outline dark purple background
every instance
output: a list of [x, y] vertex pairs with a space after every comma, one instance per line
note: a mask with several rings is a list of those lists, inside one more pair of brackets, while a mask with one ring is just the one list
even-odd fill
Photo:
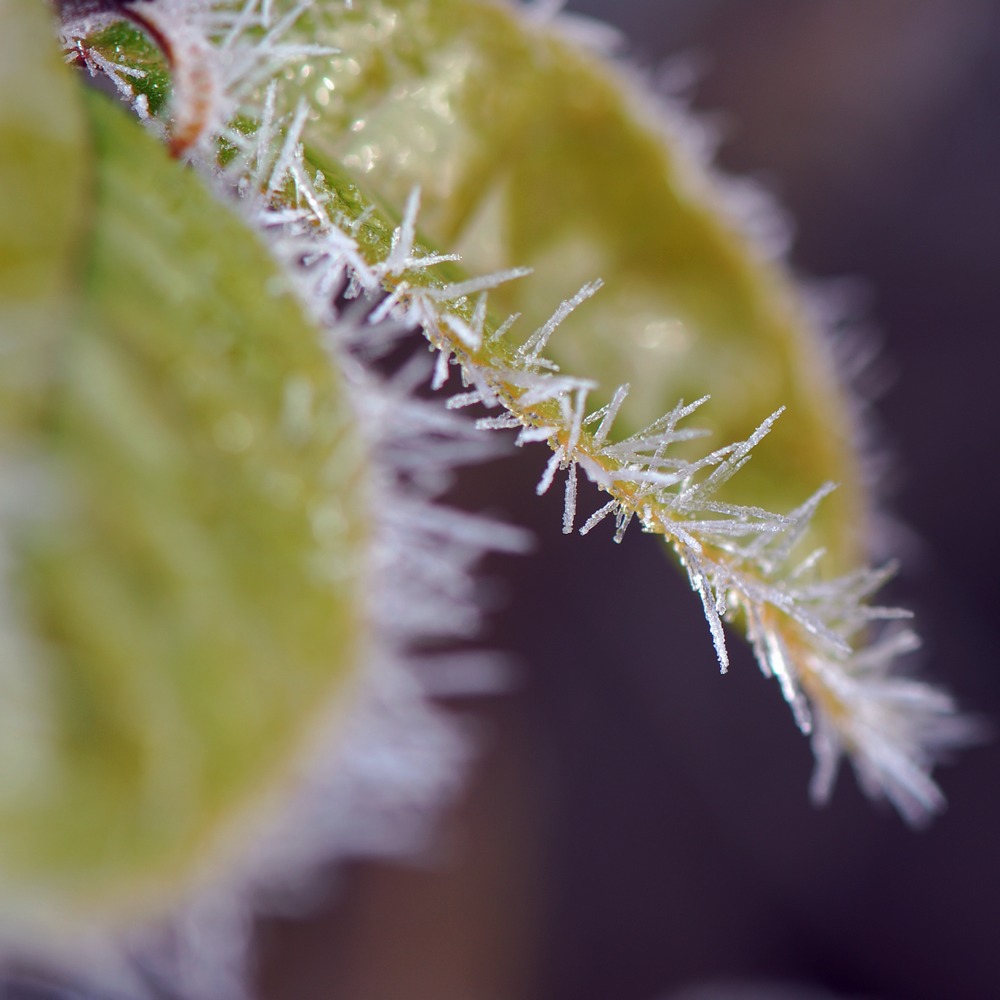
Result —
[[[965, 754], [957, 767], [939, 772], [952, 807], [928, 832], [915, 834], [861, 800], [844, 776], [830, 809], [813, 813], [803, 795], [808, 759], [774, 692], [744, 656], [723, 683], [714, 675], [705, 637], [690, 634], [683, 593], [667, 596], [644, 545], [635, 544], [619, 565], [583, 566], [584, 553], [568, 578], [612, 581], [609, 606], [593, 601], [584, 622], [618, 619], [618, 628], [600, 632], [609, 649], [594, 651], [601, 638], [577, 635], [562, 667], [534, 677], [552, 729], [549, 852], [554, 891], [539, 996], [564, 1000], [640, 1000], [684, 981], [725, 976], [791, 979], [885, 1000], [1000, 998], [1000, 815], [997, 795], [1000, 761], [996, 745]], [[997, 386], [1000, 280], [1000, 6], [962, 0], [765, 0], [587, 5], [623, 26], [650, 60], [693, 45], [705, 55], [698, 106], [723, 109], [732, 125], [721, 163], [773, 185], [799, 224], [794, 261], [810, 275], [862, 275], [871, 294], [870, 314], [885, 340], [883, 368], [897, 377], [878, 408], [899, 466], [894, 506], [919, 539], [893, 596], [916, 609], [927, 644], [927, 670], [975, 709], [996, 719], [1000, 689], [997, 635], [1000, 557]], [[632, 575], [640, 579], [641, 607], [623, 595]], [[651, 651], [640, 669], [621, 646]]]
[[[694, 608], [684, 594], [659, 582], [640, 537], [619, 562], [580, 552], [566, 578], [606, 582], [582, 622], [617, 620], [617, 628], [565, 637], [574, 649], [534, 678], [553, 738], [550, 747], [548, 858], [554, 886], [538, 996], [562, 1000], [640, 1000], [687, 981], [729, 976], [790, 979], [884, 1000], [1000, 998], [1000, 755], [995, 744], [963, 755], [957, 767], [939, 772], [951, 809], [927, 832], [911, 834], [893, 817], [863, 802], [845, 775], [829, 810], [813, 812], [804, 795], [808, 756], [776, 696], [744, 655], [724, 682], [715, 677], [704, 636], [688, 636]], [[810, 275], [863, 275], [885, 346], [883, 368], [896, 376], [878, 409], [899, 468], [893, 505], [918, 538], [893, 596], [915, 609], [926, 640], [926, 670], [976, 710], [996, 719], [1000, 690], [997, 626], [1000, 601], [1000, 481], [997, 465], [1000, 276], [1000, 5], [962, 0], [768, 0], [675, 2], [586, 5], [624, 27], [649, 60], [692, 46], [705, 54], [698, 106], [724, 109], [731, 128], [721, 163], [774, 186], [798, 223], [794, 262]]]

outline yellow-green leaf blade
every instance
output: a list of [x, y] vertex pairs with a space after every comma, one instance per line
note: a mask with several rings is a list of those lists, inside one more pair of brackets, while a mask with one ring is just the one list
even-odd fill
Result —
[[0, 369], [0, 422], [7, 424], [26, 419], [51, 356], [53, 331], [63, 319], [72, 282], [72, 258], [86, 215], [89, 152], [76, 82], [51, 39], [53, 23], [44, 6], [29, 0], [10, 0], [0, 7], [0, 256], [0, 329], [3, 339]]
[[2, 526], [12, 561], [9, 582], [35, 653], [35, 737], [44, 744], [32, 784], [0, 788], [0, 875], [7, 918], [67, 921], [163, 913], [208, 865], [231, 862], [255, 833], [262, 803], [294, 775], [299, 754], [349, 687], [363, 639], [360, 576], [368, 542], [363, 452], [341, 385], [321, 345], [256, 237], [135, 123], [97, 94], [87, 102], [95, 172], [91, 230], [75, 259], [81, 282], [68, 321], [57, 330], [57, 357], [33, 422], [7, 434], [39, 475], [41, 502], [7, 515]]
[[768, 414], [784, 404], [789, 411], [743, 473], [724, 488], [725, 500], [789, 511], [830, 479], [841, 486], [818, 513], [812, 541], [831, 550], [828, 570], [843, 569], [862, 560], [869, 512], [849, 405], [824, 342], [784, 266], [772, 261], [739, 230], [713, 181], [616, 71], [503, 4], [448, 0], [372, 0], [351, 6], [328, 2], [310, 10], [295, 27], [302, 37], [338, 48], [337, 55], [309, 60], [296, 71], [292, 92], [305, 96], [316, 108], [304, 139], [321, 161], [341, 162], [380, 198], [399, 209], [415, 184], [422, 187], [421, 229], [436, 246], [459, 251], [472, 273], [526, 265], [536, 270], [531, 280], [506, 284], [490, 296], [496, 313], [520, 311], [526, 332], [543, 323], [557, 304], [596, 276], [606, 281], [600, 294], [566, 321], [547, 352], [566, 369], [600, 379], [605, 402], [620, 382], [632, 385], [618, 425], [624, 434], [637, 430], [683, 399], [714, 396], [698, 417], [718, 446], [744, 437]]

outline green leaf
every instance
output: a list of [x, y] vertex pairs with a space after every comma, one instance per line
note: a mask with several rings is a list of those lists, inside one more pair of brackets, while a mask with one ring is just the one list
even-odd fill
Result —
[[42, 5], [24, 0], [11, 0], [0, 7], [0, 330], [3, 338], [0, 371], [0, 433], [28, 419], [51, 358], [56, 330], [65, 318], [71, 289], [73, 256], [87, 213], [88, 168], [90, 159], [77, 85], [53, 44], [51, 19]]
[[531, 279], [507, 284], [490, 295], [496, 314], [519, 311], [526, 331], [542, 324], [558, 303], [597, 276], [606, 282], [599, 295], [565, 321], [547, 353], [567, 370], [600, 379], [604, 402], [622, 381], [632, 384], [619, 425], [623, 433], [637, 431], [683, 398], [714, 397], [698, 416], [717, 446], [746, 437], [765, 416], [783, 405], [789, 410], [744, 472], [726, 486], [720, 498], [786, 512], [830, 479], [842, 486], [820, 509], [810, 542], [829, 548], [828, 572], [863, 563], [869, 503], [862, 481], [849, 402], [836, 377], [828, 351], [784, 265], [768, 260], [726, 212], [722, 191], [625, 75], [507, 5], [470, 0], [359, 0], [350, 7], [331, 1], [312, 7], [294, 25], [298, 39], [335, 47], [338, 53], [298, 64], [281, 90], [289, 110], [302, 95], [315, 109], [303, 132], [308, 154], [319, 164], [340, 163], [378, 198], [399, 210], [414, 185], [422, 186], [421, 232], [432, 245], [460, 253], [473, 274], [527, 264], [536, 270]]
[[[232, 858], [257, 829], [263, 802], [280, 793], [356, 671], [362, 636], [360, 604], [369, 525], [363, 448], [336, 372], [257, 237], [121, 109], [93, 92], [84, 101], [52, 65], [52, 43], [42, 38], [17, 49], [19, 74], [33, 86], [2, 91], [0, 177], [19, 178], [17, 214], [5, 215], [3, 237], [24, 277], [4, 283], [3, 309], [33, 308], [32, 321], [54, 346], [30, 415], [12, 421], [5, 389], [2, 439], [31, 496], [2, 514], [0, 541], [10, 564], [4, 584], [16, 595], [16, 635], [2, 629], [4, 682], [19, 685], [22, 697], [0, 699], [0, 730], [24, 734], [0, 748], [0, 908], [7, 920], [75, 922], [163, 913], [225, 844]], [[24, 353], [23, 326], [4, 336], [4, 352]], [[17, 23], [31, 22], [36, 3], [18, 4]], [[51, 290], [62, 311], [54, 325], [46, 306]], [[79, 172], [92, 170], [93, 186], [82, 195]], [[12, 161], [31, 148], [33, 172]], [[26, 133], [18, 146], [6, 141], [18, 126]]]
[[129, 21], [115, 21], [89, 38], [89, 45], [112, 64], [127, 64], [130, 72], [125, 79], [135, 95], [145, 98], [145, 111], [154, 117], [165, 110], [171, 90], [170, 70], [165, 56], [144, 31]]

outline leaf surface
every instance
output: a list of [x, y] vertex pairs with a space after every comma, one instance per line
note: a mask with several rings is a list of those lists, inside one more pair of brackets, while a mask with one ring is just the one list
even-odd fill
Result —
[[684, 399], [714, 397], [697, 421], [711, 430], [715, 446], [745, 438], [768, 413], [787, 405], [788, 412], [745, 470], [722, 490], [721, 499], [788, 512], [828, 480], [841, 485], [819, 510], [810, 540], [831, 550], [825, 569], [834, 572], [864, 562], [869, 502], [863, 486], [850, 403], [836, 376], [828, 347], [786, 268], [749, 237], [727, 206], [730, 196], [680, 134], [691, 127], [644, 95], [627, 73], [565, 41], [558, 30], [538, 25], [508, 4], [465, 0], [359, 0], [349, 8], [338, 2], [319, 3], [298, 20], [294, 30], [302, 40], [334, 47], [336, 55], [310, 58], [296, 68], [281, 91], [290, 110], [299, 95], [315, 109], [303, 132], [308, 152], [319, 163], [342, 163], [373, 195], [400, 211], [414, 184], [422, 188], [421, 232], [433, 246], [460, 253], [472, 274], [530, 265], [533, 277], [504, 285], [490, 295], [497, 316], [520, 311], [525, 331], [540, 326], [558, 304], [597, 276], [606, 283], [597, 297], [566, 320], [547, 352], [568, 371], [599, 379], [604, 402], [626, 381], [632, 388], [620, 415], [619, 432], [632, 434]]
[[[17, 66], [34, 87], [2, 91], [0, 177], [16, 179], [18, 203], [0, 231], [20, 273], [4, 281], [2, 307], [29, 319], [4, 335], [4, 352], [18, 361], [35, 349], [28, 333], [42, 334], [53, 347], [35, 385], [32, 408], [12, 408], [5, 388], [2, 440], [19, 494], [2, 513], [5, 578], [18, 618], [5, 624], [2, 677], [9, 696], [0, 701], [0, 730], [22, 734], [0, 744], [0, 906], [19, 920], [78, 921], [99, 912], [125, 921], [138, 912], [162, 912], [225, 842], [235, 856], [254, 829], [263, 800], [295, 772], [300, 752], [348, 692], [363, 640], [360, 609], [369, 525], [363, 448], [335, 370], [258, 239], [186, 169], [103, 95], [80, 93], [42, 37]], [[38, 20], [36, 3], [18, 3], [18, 26]], [[31, 170], [17, 158], [30, 147]], [[23, 144], [7, 141], [21, 127]], [[93, 188], [80, 185], [86, 168]]]

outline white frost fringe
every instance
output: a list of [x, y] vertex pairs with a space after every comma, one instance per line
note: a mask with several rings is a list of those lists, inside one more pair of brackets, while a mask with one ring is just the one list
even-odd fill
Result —
[[[412, 193], [386, 259], [373, 264], [364, 259], [349, 222], [337, 223], [335, 212], [310, 184], [302, 160], [280, 157], [265, 189], [273, 191], [292, 180], [298, 199], [299, 211], [276, 211], [261, 201], [255, 224], [278, 235], [271, 245], [289, 261], [308, 260], [314, 275], [304, 300], [323, 303], [330, 287], [344, 281], [359, 292], [378, 293], [387, 281], [396, 284], [378, 316], [424, 327], [430, 342], [445, 355], [460, 351], [464, 378], [473, 388], [454, 404], [507, 405], [510, 415], [479, 420], [481, 428], [521, 427], [518, 443], [549, 438], [554, 451], [537, 490], [545, 492], [561, 469], [568, 473], [563, 530], [571, 530], [576, 518], [576, 467], [611, 494], [628, 485], [633, 499], [605, 504], [580, 530], [591, 531], [598, 519], [614, 513], [618, 540], [634, 519], [667, 538], [676, 550], [702, 602], [722, 669], [728, 664], [722, 620], [734, 610], [744, 611], [750, 640], [764, 673], [776, 677], [802, 731], [812, 734], [818, 764], [813, 794], [827, 796], [840, 754], [848, 752], [868, 793], [889, 798], [909, 821], [919, 823], [943, 806], [943, 798], [928, 773], [935, 760], [948, 748], [970, 738], [971, 729], [948, 696], [928, 686], [891, 674], [898, 655], [918, 644], [915, 634], [901, 623], [907, 613], [866, 603], [892, 570], [862, 570], [841, 579], [817, 583], [812, 570], [822, 553], [799, 554], [796, 548], [829, 484], [789, 515], [717, 502], [716, 491], [748, 461], [755, 446], [767, 435], [781, 411], [771, 415], [746, 440], [718, 449], [694, 462], [671, 457], [670, 445], [699, 435], [678, 425], [705, 401], [679, 406], [643, 431], [622, 441], [606, 443], [628, 387], [619, 387], [609, 405], [587, 416], [586, 400], [595, 383], [563, 374], [541, 354], [560, 322], [600, 289], [600, 281], [587, 284], [517, 348], [511, 364], [475, 363], [469, 355], [484, 345], [487, 290], [524, 274], [516, 269], [439, 288], [425, 288], [407, 278], [443, 258], [419, 253], [414, 243], [420, 192]], [[782, 250], [773, 225], [750, 225], [761, 212], [735, 211], [751, 228], [757, 251], [767, 257]], [[549, 426], [539, 426], [525, 411], [544, 402], [556, 402], [560, 416]], [[273, 160], [268, 147], [250, 140], [240, 170]], [[560, 3], [540, 3], [526, 10], [529, 15], [558, 27]], [[788, 649], [788, 623], [810, 642], [805, 652]], [[297, 113], [285, 131], [284, 150], [297, 145]], [[476, 297], [471, 321], [451, 310]], [[435, 381], [440, 384], [447, 370], [447, 358], [437, 366]], [[874, 641], [856, 648], [875, 622]], [[261, 132], [275, 130], [265, 111]], [[508, 335], [513, 316], [493, 336]], [[599, 422], [596, 433], [587, 440], [583, 430]], [[706, 167], [702, 184], [718, 182]]]

